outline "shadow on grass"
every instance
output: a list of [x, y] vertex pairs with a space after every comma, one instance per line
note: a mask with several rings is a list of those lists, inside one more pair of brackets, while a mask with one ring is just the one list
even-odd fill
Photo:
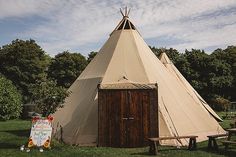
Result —
[[234, 157], [236, 156], [236, 152], [235, 147], [229, 147], [229, 149], [225, 150], [224, 146], [220, 146], [218, 150], [210, 150], [206, 147], [201, 147], [196, 150], [202, 151], [213, 154], [218, 155], [223, 155], [229, 157]]
[[23, 130], [14, 130], [0, 131], [3, 132], [10, 133], [10, 134], [21, 137], [29, 137], [30, 133], [30, 130], [29, 129], [25, 129]]
[[[18, 149], [20, 148], [20, 144], [16, 143], [13, 142], [18, 141], [22, 139], [18, 137], [23, 137], [23, 139], [27, 138], [28, 139], [30, 132], [30, 130], [28, 129], [22, 129], [20, 130], [8, 130], [0, 131], [1, 136], [0, 143], [0, 149]], [[24, 141], [27, 142], [27, 141], [28, 140]]]
[[142, 156], [150, 155], [148, 151], [146, 152], [142, 152], [132, 153], [129, 155], [144, 155]]
[[[189, 151], [187, 148], [183, 147], [179, 148], [173, 147], [164, 146], [166, 147], [162, 147], [161, 149], [158, 149], [158, 154], [159, 154], [169, 151], [185, 151], [183, 150]], [[143, 152], [132, 153], [129, 155], [141, 155], [145, 156], [150, 155], [149, 153], [149, 149], [147, 149], [147, 150]]]
[[15, 149], [20, 147], [21, 146], [14, 144], [10, 143], [6, 143], [2, 142], [0, 144], [0, 149]]
[[[191, 152], [200, 151], [205, 152], [213, 155], [213, 154], [217, 155], [221, 155], [229, 157], [234, 157], [236, 156], [236, 152], [235, 147], [229, 147], [229, 149], [227, 150], [223, 149], [225, 148], [221, 146], [218, 151], [210, 150], [209, 150], [206, 145], [206, 148], [205, 146], [203, 147], [199, 147], [195, 150], [194, 150]], [[178, 152], [179, 151], [191, 151], [189, 150], [185, 147], [178, 148], [174, 147], [163, 147], [158, 150], [159, 155], [160, 154], [165, 154], [165, 152], [172, 151]], [[150, 155], [149, 152], [149, 150], [146, 150], [146, 151], [134, 153], [129, 154], [132, 155], [138, 155], [143, 156]]]

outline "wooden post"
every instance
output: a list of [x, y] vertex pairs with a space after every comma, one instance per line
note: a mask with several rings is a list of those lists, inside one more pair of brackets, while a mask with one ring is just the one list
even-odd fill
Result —
[[157, 142], [153, 141], [148, 141], [150, 142], [150, 146], [149, 153], [151, 155], [157, 155], [158, 153], [158, 146]]

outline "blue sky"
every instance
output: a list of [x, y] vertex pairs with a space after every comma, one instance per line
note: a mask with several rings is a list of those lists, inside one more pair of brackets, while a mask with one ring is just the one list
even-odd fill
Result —
[[109, 35], [122, 18], [119, 12], [119, 8], [127, 6], [131, 9], [130, 18], [144, 39], [149, 45], [159, 47], [172, 47], [182, 52], [186, 49], [194, 48], [199, 49], [203, 49], [210, 52], [217, 48], [225, 48], [229, 45], [236, 45], [236, 0], [0, 0], [0, 46], [7, 44], [16, 38], [23, 39], [34, 39], [46, 52], [52, 56], [60, 52], [67, 50], [74, 52], [79, 52], [86, 55], [91, 51], [98, 51], [104, 43], [109, 37]]

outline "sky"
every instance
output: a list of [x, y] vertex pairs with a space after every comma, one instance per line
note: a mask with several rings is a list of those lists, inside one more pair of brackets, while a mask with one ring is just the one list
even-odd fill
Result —
[[138, 30], [144, 39], [149, 45], [157, 47], [174, 48], [181, 52], [191, 48], [202, 49], [209, 53], [218, 48], [225, 48], [230, 45], [236, 45], [236, 0], [0, 0], [0, 46], [5, 45], [18, 38], [23, 40], [34, 39], [49, 55], [53, 56], [59, 53], [67, 50], [71, 52], [78, 52], [85, 55], [92, 51], [98, 51], [109, 37], [110, 34], [122, 18], [119, 9], [126, 6], [131, 9], [129, 16], [131, 20]]

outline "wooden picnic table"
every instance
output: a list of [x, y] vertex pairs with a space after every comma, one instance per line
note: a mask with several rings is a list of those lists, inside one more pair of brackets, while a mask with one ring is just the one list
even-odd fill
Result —
[[225, 146], [225, 150], [227, 150], [229, 145], [232, 144], [236, 144], [236, 141], [231, 141], [231, 139], [232, 135], [236, 135], [236, 128], [230, 128], [232, 129], [227, 129], [228, 133], [228, 136], [227, 141], [223, 141], [223, 143]]
[[228, 133], [223, 133], [225, 134], [218, 134], [210, 135], [206, 136], [208, 137], [208, 149], [211, 150], [216, 150], [217, 152], [218, 148], [218, 145], [216, 139], [219, 138], [228, 138]]
[[236, 134], [236, 128], [230, 128], [232, 129], [227, 129], [228, 133], [228, 137], [227, 140], [230, 140], [232, 135], [235, 134]]

